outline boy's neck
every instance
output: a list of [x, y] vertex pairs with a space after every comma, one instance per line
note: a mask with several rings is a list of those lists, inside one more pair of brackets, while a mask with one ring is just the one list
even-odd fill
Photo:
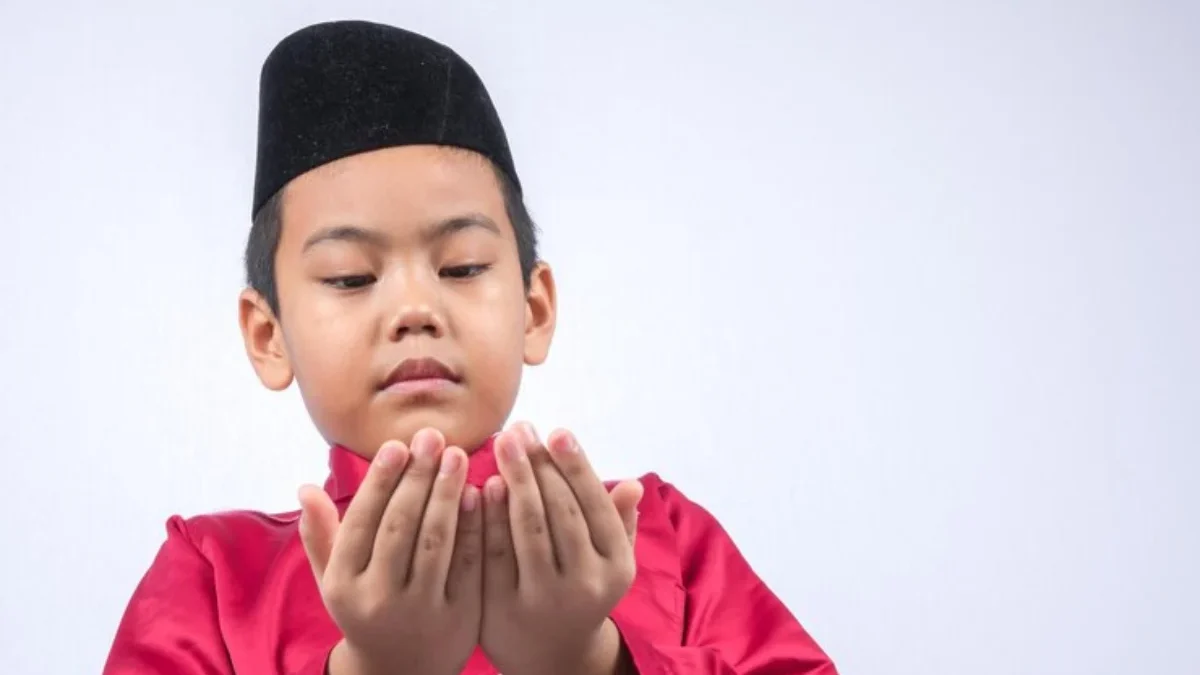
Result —
[[[325, 485], [325, 489], [335, 501], [354, 496], [366, 475], [370, 465], [369, 459], [341, 445], [334, 445], [330, 450], [329, 465], [330, 473]], [[482, 445], [470, 451], [467, 482], [481, 488], [485, 481], [498, 472], [493, 450], [495, 435], [491, 435]]]

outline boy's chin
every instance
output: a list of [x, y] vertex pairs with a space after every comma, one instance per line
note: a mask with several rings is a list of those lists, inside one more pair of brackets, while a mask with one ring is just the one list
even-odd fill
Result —
[[496, 431], [478, 428], [479, 424], [471, 424], [461, 415], [456, 415], [453, 411], [433, 409], [429, 410], [414, 410], [398, 416], [388, 423], [374, 450], [388, 440], [398, 440], [409, 445], [417, 433], [425, 429], [433, 429], [439, 432], [445, 437], [447, 447], [453, 446], [471, 452], [485, 442]]

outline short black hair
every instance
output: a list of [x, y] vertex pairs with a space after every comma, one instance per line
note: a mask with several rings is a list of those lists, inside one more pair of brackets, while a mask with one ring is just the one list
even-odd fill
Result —
[[[274, 194], [254, 215], [246, 246], [244, 262], [247, 284], [264, 298], [277, 318], [280, 309], [275, 273], [275, 260], [282, 229], [282, 197], [286, 187]], [[522, 278], [527, 291], [530, 285], [532, 273], [538, 261], [537, 244], [538, 231], [519, 189], [504, 171], [492, 165], [493, 171], [500, 187], [507, 215], [513, 227], [516, 241]]]

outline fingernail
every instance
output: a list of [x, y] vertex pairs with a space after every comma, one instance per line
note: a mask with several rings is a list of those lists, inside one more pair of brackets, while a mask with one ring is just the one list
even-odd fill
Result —
[[412, 450], [415, 457], [419, 459], [426, 459], [433, 455], [434, 440], [429, 434], [423, 433], [419, 433], [414, 437]]
[[497, 441], [497, 451], [505, 461], [518, 461], [525, 456], [525, 451], [520, 442], [511, 435], [505, 434], [500, 437]]
[[497, 479], [493, 480], [489, 480], [485, 487], [487, 498], [493, 502], [499, 502], [503, 501], [505, 493], [505, 484], [502, 480]]
[[555, 443], [557, 451], [565, 454], [578, 452], [579, 448], [578, 444], [574, 436], [569, 432], [564, 432], [556, 436]]
[[450, 474], [457, 470], [461, 460], [460, 453], [453, 449], [447, 449], [443, 454], [439, 472], [443, 475]]
[[518, 428], [526, 444], [531, 447], [540, 445], [540, 440], [532, 424], [527, 422], [525, 422], [518, 425]]
[[376, 455], [375, 460], [379, 465], [386, 468], [393, 467], [399, 463], [401, 454], [401, 444], [394, 442], [386, 442], [379, 450]]
[[468, 485], [464, 492], [462, 500], [462, 508], [464, 512], [472, 512], [478, 505], [479, 495], [476, 489], [472, 486]]
[[494, 448], [497, 455], [502, 461], [510, 461], [514, 458], [512, 449], [513, 439], [507, 435], [502, 433], [495, 440]]

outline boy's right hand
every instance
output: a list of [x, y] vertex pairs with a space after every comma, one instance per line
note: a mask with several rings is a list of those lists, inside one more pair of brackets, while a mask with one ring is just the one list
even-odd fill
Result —
[[311, 485], [301, 489], [300, 534], [325, 605], [345, 637], [330, 654], [329, 675], [372, 675], [382, 673], [458, 674], [478, 643], [481, 621], [481, 571], [482, 525], [479, 491], [466, 484], [467, 455], [459, 448], [444, 448], [445, 441], [439, 432], [425, 429], [414, 436], [411, 453], [402, 443], [391, 441], [382, 446], [340, 523], [335, 505], [324, 491]]

